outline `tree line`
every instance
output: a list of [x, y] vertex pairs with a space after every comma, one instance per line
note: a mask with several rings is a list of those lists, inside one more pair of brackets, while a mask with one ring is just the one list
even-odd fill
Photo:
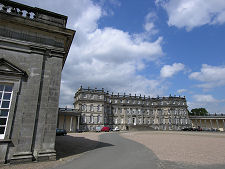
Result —
[[190, 116], [205, 116], [209, 115], [208, 111], [204, 108], [195, 108], [191, 110], [191, 113], [190, 111], [188, 112]]

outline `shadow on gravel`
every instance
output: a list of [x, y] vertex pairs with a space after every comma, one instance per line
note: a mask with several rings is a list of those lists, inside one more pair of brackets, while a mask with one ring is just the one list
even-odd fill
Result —
[[75, 137], [67, 135], [68, 136], [57, 136], [55, 146], [57, 154], [57, 160], [61, 158], [63, 158], [75, 155], [80, 154], [84, 152], [100, 148], [104, 147], [113, 146], [115, 146], [114, 145], [98, 141], [91, 140], [84, 137]]

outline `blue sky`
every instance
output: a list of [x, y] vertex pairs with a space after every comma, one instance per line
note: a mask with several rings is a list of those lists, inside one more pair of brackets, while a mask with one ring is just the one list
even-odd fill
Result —
[[204, 107], [211, 113], [225, 113], [225, 13], [225, 0], [156, 0], [91, 0], [69, 0], [65, 2], [61, 0], [35, 0], [31, 1], [17, 0], [19, 2], [57, 12], [69, 16], [68, 27], [77, 31], [76, 35], [62, 74], [60, 106], [72, 106], [73, 98], [75, 92], [79, 86], [103, 88], [112, 92], [139, 94], [151, 96], [185, 95], [187, 99], [189, 108]]

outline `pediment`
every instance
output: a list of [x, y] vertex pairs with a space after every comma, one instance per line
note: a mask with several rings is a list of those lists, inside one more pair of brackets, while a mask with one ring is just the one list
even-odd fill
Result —
[[18, 67], [14, 65], [8, 61], [2, 58], [0, 60], [0, 74], [8, 75], [21, 76], [25, 76], [26, 78], [27, 74], [27, 73]]

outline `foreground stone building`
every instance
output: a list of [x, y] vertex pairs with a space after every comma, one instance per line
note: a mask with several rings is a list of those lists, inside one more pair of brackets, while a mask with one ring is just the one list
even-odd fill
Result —
[[81, 119], [80, 128], [84, 130], [90, 131], [94, 131], [97, 126], [108, 126], [112, 128], [118, 126], [121, 130], [138, 129], [138, 128], [145, 129], [170, 130], [179, 130], [186, 127], [190, 127], [191, 121], [189, 120], [187, 106], [185, 97], [178, 97], [174, 96], [153, 98], [142, 96], [123, 95], [117, 94], [110, 94], [104, 91], [104, 89], [100, 90], [94, 89], [85, 89], [81, 87], [75, 94], [74, 101], [74, 105], [75, 109], [79, 109], [81, 112]]
[[55, 159], [56, 155], [55, 148], [55, 136], [57, 121], [59, 96], [61, 76], [61, 72], [71, 45], [75, 32], [66, 28], [67, 18], [68, 17], [41, 9], [32, 7], [6, 0], [0, 0], [0, 90], [0, 163], [12, 162], [10, 163], [37, 160], [42, 160]]

